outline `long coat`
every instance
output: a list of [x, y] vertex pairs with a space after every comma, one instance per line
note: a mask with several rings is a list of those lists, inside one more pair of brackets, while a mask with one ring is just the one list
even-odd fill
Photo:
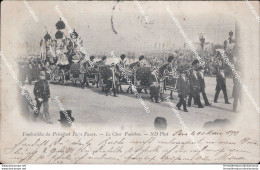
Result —
[[201, 92], [204, 88], [205, 90], [205, 85], [204, 74], [202, 72], [198, 72], [197, 74], [199, 81], [200, 86], [200, 90]]
[[217, 86], [221, 86], [220, 87], [224, 85], [226, 85], [226, 79], [225, 75], [224, 70], [222, 70], [218, 68], [216, 70], [216, 76]]
[[149, 76], [150, 88], [150, 95], [153, 96], [158, 97], [158, 96], [160, 92], [160, 88], [157, 75], [152, 72], [151, 72]]
[[35, 83], [34, 91], [35, 99], [38, 100], [36, 99], [41, 98], [44, 100], [42, 101], [47, 101], [50, 96], [49, 84], [48, 83], [46, 80], [40, 80]]
[[180, 75], [177, 82], [177, 88], [178, 94], [183, 96], [185, 98], [189, 95], [190, 91], [190, 86], [189, 81], [187, 77], [183, 77]]
[[197, 73], [194, 73], [192, 72], [189, 77], [190, 83], [190, 92], [194, 95], [198, 95], [199, 93], [200, 88], [200, 84], [199, 79]]

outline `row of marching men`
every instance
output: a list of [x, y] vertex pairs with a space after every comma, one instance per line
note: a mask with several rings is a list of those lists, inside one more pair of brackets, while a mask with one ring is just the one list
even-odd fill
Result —
[[[187, 107], [191, 106], [192, 98], [194, 101], [194, 105], [198, 105], [198, 108], [203, 108], [200, 97], [200, 94], [202, 94], [204, 102], [205, 102], [205, 106], [209, 106], [212, 105], [209, 101], [207, 97], [205, 89], [206, 85], [204, 77], [204, 70], [198, 60], [194, 60], [192, 63], [192, 68], [188, 69], [181, 66], [179, 67], [178, 71], [180, 75], [177, 82], [177, 89], [178, 93], [179, 101], [176, 106], [180, 111], [182, 105], [183, 107], [184, 112], [188, 112]], [[225, 104], [230, 104], [227, 92], [226, 79], [225, 72], [223, 68], [220, 65], [216, 67], [216, 86], [215, 90], [214, 103], [218, 103], [218, 97], [221, 90], [223, 91], [224, 98], [225, 102]], [[233, 88], [232, 97], [234, 97], [233, 110], [233, 112], [237, 112], [237, 105], [239, 100], [241, 103], [241, 86], [238, 81], [234, 75], [233, 81], [234, 85]], [[239, 70], [236, 71], [240, 74]]]
[[[198, 108], [203, 108], [201, 101], [200, 95], [201, 93], [206, 107], [212, 105], [208, 100], [205, 88], [206, 88], [206, 85], [204, 77], [204, 69], [201, 65], [198, 60], [195, 60], [191, 63], [192, 67], [187, 69], [187, 66], [178, 66], [177, 70], [179, 74], [177, 82], [177, 89], [178, 93], [179, 101], [176, 107], [179, 109], [183, 106], [183, 110], [187, 113], [187, 106], [190, 107], [193, 99], [194, 100], [194, 104], [198, 106]], [[216, 86], [215, 90], [214, 103], [218, 103], [218, 97], [221, 90], [224, 95], [225, 104], [230, 104], [227, 91], [226, 81], [226, 77], [224, 67], [219, 64], [216, 68]], [[233, 111], [237, 113], [237, 104], [241, 97], [241, 87], [236, 78], [233, 79], [234, 85], [232, 95], [234, 98]], [[141, 55], [138, 61], [127, 66], [132, 69], [134, 66], [138, 67], [142, 67], [147, 66], [147, 64], [144, 59], [145, 59], [143, 55]], [[123, 53], [120, 57], [120, 63], [124, 68], [127, 67], [126, 57]], [[168, 56], [168, 64], [172, 67], [173, 60], [174, 60], [173, 56]], [[156, 102], [159, 102], [158, 96], [154, 96], [150, 91], [151, 96], [151, 100], [154, 97]], [[105, 64], [105, 57], [103, 57], [100, 63]], [[94, 58], [95, 57], [91, 57], [92, 63]]]

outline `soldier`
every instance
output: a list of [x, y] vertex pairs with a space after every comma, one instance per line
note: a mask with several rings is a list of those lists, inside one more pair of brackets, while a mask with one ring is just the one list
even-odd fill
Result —
[[[170, 79], [168, 74], [169, 72], [173, 72], [172, 64], [174, 59], [174, 56], [169, 56], [168, 58], [168, 62], [159, 67], [159, 77], [162, 78], [166, 73], [167, 78], [165, 79], [165, 83], [169, 86], [170, 86], [174, 87], [175, 85], [175, 81], [172, 77], [172, 79]], [[173, 90], [171, 90], [170, 99], [173, 99], [172, 92], [173, 94]], [[164, 90], [166, 90], [166, 86], [165, 85]]]
[[126, 68], [127, 64], [125, 63], [127, 63], [126, 56], [127, 55], [123, 54], [120, 56], [120, 60], [121, 59], [119, 63], [121, 66], [121, 67]]
[[[85, 83], [88, 88], [89, 86], [89, 81], [88, 83], [87, 78], [95, 78], [95, 75], [91, 75], [91, 73], [92, 73], [96, 70], [94, 70], [96, 66], [94, 62], [95, 56], [90, 56], [90, 60], [84, 61], [82, 63], [82, 67], [85, 71], [84, 79], [82, 83], [82, 87], [84, 88], [85, 87]], [[92, 84], [95, 85], [95, 84], [94, 80]]]
[[205, 106], [209, 106], [212, 104], [210, 103], [209, 102], [206, 95], [205, 89], [206, 85], [205, 87], [204, 73], [203, 68], [202, 66], [198, 68], [198, 77], [200, 85], [200, 91], [202, 94], [205, 104]]
[[192, 98], [193, 98], [196, 105], [198, 105], [198, 108], [203, 108], [203, 107], [200, 100], [200, 85], [197, 73], [197, 70], [199, 62], [198, 60], [194, 60], [192, 63], [192, 70], [191, 68], [189, 77], [190, 81], [190, 93], [188, 101], [188, 106], [189, 108], [191, 106], [191, 102]]
[[223, 91], [225, 102], [225, 104], [230, 104], [230, 102], [229, 102], [227, 93], [226, 88], [226, 78], [223, 68], [222, 68], [219, 66], [217, 66], [216, 75], [216, 79], [217, 83], [216, 86], [216, 90], [215, 88], [216, 92], [215, 94], [214, 101], [215, 103], [219, 103], [216, 101], [218, 100], [218, 96], [221, 90]]
[[34, 115], [34, 120], [36, 120], [40, 111], [41, 106], [43, 103], [43, 113], [47, 123], [51, 124], [49, 110], [49, 105], [48, 101], [50, 97], [50, 93], [49, 86], [48, 82], [46, 80], [45, 73], [46, 72], [42, 71], [40, 73], [40, 80], [35, 83], [34, 92], [35, 97], [36, 101], [37, 113], [35, 110]]
[[95, 56], [90, 56], [90, 59], [86, 61], [83, 61], [82, 63], [87, 70], [92, 70], [94, 68], [95, 64], [94, 62]]
[[160, 103], [159, 100], [159, 94], [160, 88], [158, 80], [156, 73], [157, 69], [156, 71], [156, 68], [154, 68], [151, 73], [150, 76], [149, 81], [150, 79], [150, 95], [151, 101], [155, 102], [154, 101], [154, 98], [156, 103]]
[[142, 54], [139, 58], [139, 60], [137, 66], [138, 67], [144, 67], [146, 64], [144, 58], [144, 56]]
[[139, 67], [143, 67], [145, 64], [143, 60], [144, 60], [144, 56], [142, 55], [140, 56], [138, 61], [130, 64], [129, 67], [130, 69], [134, 69], [132, 68], [137, 67], [138, 68]]
[[108, 95], [108, 91], [109, 93], [110, 88], [112, 88], [113, 94], [114, 97], [118, 97], [116, 94], [116, 87], [115, 72], [116, 66], [113, 62], [111, 65], [111, 68], [110, 68], [112, 71], [112, 76], [109, 76], [103, 79], [104, 83], [106, 84], [105, 87], [105, 91], [107, 97]]
[[[126, 62], [127, 64], [126, 56], [125, 54], [121, 54], [120, 59], [121, 59], [117, 65], [116, 65], [120, 72], [119, 78], [119, 82], [127, 83], [127, 79], [124, 77], [127, 75], [125, 75], [127, 72], [127, 68], [126, 70], [127, 65]], [[119, 86], [120, 90], [120, 92], [124, 93], [122, 89], [121, 83]], [[129, 93], [129, 91], [131, 87], [130, 85], [127, 90]]]
[[184, 73], [184, 69], [182, 66], [179, 70], [180, 75], [177, 82], [177, 86], [178, 96], [180, 99], [177, 105], [175, 106], [179, 109], [177, 110], [180, 110], [180, 108], [183, 104], [183, 108], [184, 112], [188, 112], [187, 108], [186, 107], [186, 103], [187, 97], [189, 93], [190, 87], [188, 79], [186, 76], [185, 71]]

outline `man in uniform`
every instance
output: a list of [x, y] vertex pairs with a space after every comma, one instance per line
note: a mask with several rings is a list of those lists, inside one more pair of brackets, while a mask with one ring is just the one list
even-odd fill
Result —
[[[172, 65], [174, 60], [174, 56], [169, 56], [168, 58], [168, 62], [159, 67], [159, 76], [161, 79], [164, 75], [165, 72], [167, 76], [167, 77], [165, 81], [166, 85], [164, 88], [164, 90], [166, 90], [166, 86], [176, 87], [175, 86], [175, 82], [176, 82], [174, 78], [169, 78], [171, 77], [167, 74], [170, 72], [174, 72], [173, 71]], [[173, 90], [172, 88], [170, 95], [170, 99], [173, 99]]]
[[216, 79], [217, 83], [216, 85], [216, 89], [215, 89], [216, 91], [214, 99], [214, 102], [217, 103], [218, 97], [221, 90], [223, 91], [225, 102], [225, 104], [230, 104], [230, 101], [229, 103], [226, 87], [226, 78], [225, 74], [224, 69], [219, 66], [217, 66], [216, 75]]
[[50, 97], [50, 93], [48, 81], [46, 80], [45, 73], [46, 72], [42, 71], [40, 73], [40, 80], [35, 83], [34, 91], [34, 95], [35, 95], [37, 111], [34, 112], [34, 120], [36, 120], [40, 111], [41, 106], [43, 103], [43, 113], [47, 123], [51, 124], [49, 110], [49, 105], [48, 101]]
[[[89, 86], [89, 81], [88, 83], [87, 78], [92, 78], [94, 79], [95, 77], [95, 75], [91, 75], [91, 72], [92, 74], [95, 70], [95, 66], [96, 66], [94, 62], [95, 56], [90, 56], [90, 59], [88, 60], [86, 60], [82, 62], [82, 66], [85, 70], [84, 81], [83, 79], [82, 85], [84, 89], [85, 85], [85, 83], [88, 88]], [[93, 80], [93, 86], [95, 83]]]
[[131, 69], [133, 69], [134, 67], [138, 67], [136, 68], [145, 66], [144, 57], [142, 54], [141, 56], [140, 56], [138, 61], [130, 64], [129, 67]]
[[115, 97], [119, 97], [116, 94], [116, 76], [115, 74], [116, 66], [114, 63], [111, 64], [111, 68], [108, 68], [112, 70], [111, 71], [112, 75], [105, 76], [103, 80], [106, 85], [105, 86], [105, 91], [107, 97], [110, 90], [111, 87], [112, 89], [114, 98]]
[[199, 62], [198, 60], [194, 60], [192, 63], [192, 68], [189, 76], [190, 82], [190, 93], [188, 101], [188, 104], [189, 108], [191, 106], [191, 102], [192, 98], [193, 98], [196, 105], [198, 105], [198, 108], [203, 108], [203, 107], [200, 100], [200, 85], [197, 73], [197, 70]]
[[155, 102], [154, 101], [154, 98], [156, 103], [160, 103], [159, 100], [160, 87], [159, 85], [158, 78], [156, 72], [156, 68], [154, 68], [151, 73], [149, 78], [150, 82], [150, 97], [151, 101]]
[[143, 67], [146, 66], [146, 61], [145, 63], [144, 56], [142, 54], [139, 58], [139, 67]]
[[126, 68], [127, 64], [126, 65], [127, 62], [125, 53], [124, 55], [123, 53], [120, 57], [121, 60], [119, 62], [120, 66], [124, 68]]

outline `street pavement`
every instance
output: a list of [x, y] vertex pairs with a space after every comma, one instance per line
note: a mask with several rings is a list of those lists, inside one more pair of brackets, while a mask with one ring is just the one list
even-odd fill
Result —
[[[182, 127], [178, 119], [167, 101], [160, 103], [155, 103], [150, 101], [149, 94], [144, 94], [144, 92], [139, 94], [147, 107], [149, 108], [149, 113], [146, 112], [144, 107], [134, 94], [120, 93], [117, 98], [111, 95], [107, 96], [102, 92], [101, 87], [97, 88], [93, 86], [82, 89], [80, 86], [74, 87], [69, 83], [64, 86], [56, 84], [50, 84], [51, 98], [49, 102], [51, 121], [55, 124], [59, 124], [58, 118], [60, 118], [59, 111], [61, 110], [54, 98], [58, 96], [65, 110], [72, 110], [72, 115], [75, 119], [74, 125], [99, 125], [103, 127], [110, 126], [114, 126], [122, 128], [128, 127], [149, 127], [154, 126], [154, 121], [156, 117], [164, 117], [167, 121], [168, 127]], [[206, 122], [213, 121], [217, 119], [226, 119], [230, 121], [236, 117], [236, 113], [232, 113], [232, 107], [233, 99], [231, 99], [233, 84], [232, 79], [227, 78], [227, 82], [228, 96], [230, 99], [231, 104], [224, 104], [224, 97], [222, 91], [220, 93], [218, 103], [214, 103], [213, 100], [215, 92], [216, 81], [216, 77], [205, 77], [206, 85], [206, 93], [209, 100], [212, 104], [210, 107], [206, 106], [203, 108], [198, 108], [194, 105], [188, 108], [188, 112], [183, 112], [182, 107], [179, 114], [187, 127], [203, 127]], [[29, 92], [31, 97], [34, 99], [33, 90], [34, 85], [26, 85], [26, 88]], [[174, 92], [172, 103], [175, 107], [178, 101], [177, 92]], [[164, 95], [165, 98], [171, 93], [168, 91]], [[123, 86], [123, 90], [126, 91], [127, 86]], [[203, 99], [201, 94], [201, 100], [204, 106]]]

